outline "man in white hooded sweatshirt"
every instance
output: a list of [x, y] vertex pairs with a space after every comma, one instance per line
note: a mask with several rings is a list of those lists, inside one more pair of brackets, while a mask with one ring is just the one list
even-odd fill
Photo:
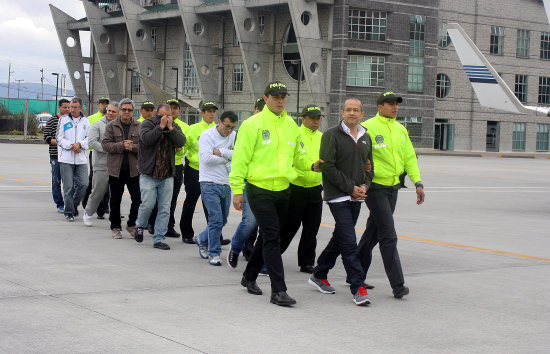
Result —
[[70, 112], [59, 119], [57, 135], [58, 149], [58, 161], [60, 164], [60, 169], [64, 195], [65, 205], [64, 213], [66, 221], [70, 222], [74, 222], [74, 217], [78, 215], [77, 207], [81, 201], [88, 185], [88, 157], [87, 150], [89, 147], [87, 133], [90, 126], [88, 119], [81, 114], [82, 108], [82, 99], [74, 97], [69, 104]]

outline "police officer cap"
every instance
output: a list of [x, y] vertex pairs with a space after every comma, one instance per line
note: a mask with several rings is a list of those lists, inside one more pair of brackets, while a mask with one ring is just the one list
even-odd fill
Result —
[[181, 107], [180, 103], [178, 99], [170, 99], [166, 101], [166, 103], [171, 105], [173, 104], [179, 106], [177, 107]]
[[393, 91], [389, 91], [382, 93], [378, 96], [377, 101], [376, 100], [377, 105], [382, 105], [387, 102], [392, 103], [397, 101], [398, 103], [402, 103], [403, 100], [402, 97], [397, 96]]
[[305, 106], [302, 111], [301, 117], [313, 117], [322, 116], [321, 108], [318, 106], [314, 104], [310, 104], [310, 105]]
[[108, 97], [100, 97], [98, 101], [99, 104], [106, 103], [107, 105], [110, 101]]
[[268, 84], [264, 92], [264, 95], [269, 95], [267, 94], [274, 96], [281, 94], [287, 94], [288, 96], [287, 85], [280, 81], [274, 81], [269, 83]]
[[150, 101], [145, 101], [147, 102], [143, 102], [141, 106], [141, 109], [146, 109], [153, 108], [154, 110], [155, 106], [154, 103]]
[[260, 111], [263, 110], [264, 106], [265, 106], [265, 102], [263, 98], [264, 97], [259, 97], [258, 99], [257, 97], [254, 107], [255, 109]]
[[218, 108], [215, 104], [215, 103], [210, 101], [206, 101], [201, 104], [201, 111], [203, 112], [210, 109], [214, 108], [214, 109], [218, 110]]

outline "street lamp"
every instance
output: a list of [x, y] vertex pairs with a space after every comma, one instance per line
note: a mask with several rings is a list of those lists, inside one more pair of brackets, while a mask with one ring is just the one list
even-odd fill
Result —
[[130, 98], [132, 101], [133, 97], [133, 83], [134, 69], [127, 68], [126, 70], [130, 72], [131, 74], [130, 79], [131, 77], [130, 86]]
[[56, 97], [55, 99], [57, 105], [58, 96], [58, 92], [59, 78], [59, 73], [53, 73], [51, 74], [56, 76]]
[[176, 71], [176, 87], [175, 92], [176, 90], [175, 98], [178, 99], [178, 92], [179, 76], [179, 68], [177, 67], [172, 67], [171, 69]]
[[18, 92], [17, 97], [19, 100], [20, 95], [19, 97], [20, 87], [20, 82], [25, 80], [21, 79], [19, 80], [15, 80], [18, 84]]
[[300, 86], [302, 75], [302, 66], [301, 59], [291, 60], [291, 64], [296, 65], [298, 65], [298, 75], [297, 94], [297, 106], [296, 111], [298, 116], [300, 113], [299, 109], [300, 95]]

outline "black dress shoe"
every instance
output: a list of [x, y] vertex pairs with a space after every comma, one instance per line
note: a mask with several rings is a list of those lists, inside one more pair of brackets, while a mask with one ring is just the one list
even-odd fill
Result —
[[409, 288], [405, 286], [400, 286], [394, 289], [393, 290], [393, 294], [395, 298], [399, 299], [403, 297], [404, 296], [409, 294]]
[[163, 250], [170, 250], [170, 248], [168, 244], [162, 242], [158, 242], [154, 244], [154, 248], [160, 249]]
[[271, 295], [270, 302], [280, 306], [290, 306], [296, 304], [296, 300], [290, 297], [286, 292], [287, 291], [281, 291], [279, 292], [273, 292]]
[[309, 273], [307, 274], [312, 274], [314, 269], [315, 268], [311, 265], [307, 265], [305, 266], [301, 266], [300, 268], [300, 272]]
[[257, 281], [249, 281], [245, 278], [244, 274], [241, 280], [241, 284], [242, 286], [247, 288], [248, 293], [255, 295], [261, 295], [263, 294], [261, 289], [258, 286], [256, 282]]
[[142, 228], [137, 227], [134, 233], [134, 238], [136, 242], [141, 243], [143, 241], [143, 237], [144, 229]]
[[189, 237], [183, 237], [182, 235], [182, 242], [189, 244], [195, 244], [195, 242], [193, 238], [193, 236], [192, 236], [188, 238]]
[[150, 224], [149, 224], [147, 228], [149, 234], [154, 235], [154, 225]]
[[105, 219], [105, 218], [104, 214], [99, 215], [98, 213], [97, 218], [97, 219], [101, 220]]
[[220, 238], [222, 239], [220, 239], [221, 245], [227, 245], [231, 243], [231, 240], [227, 239]]
[[181, 235], [172, 228], [169, 228], [166, 233], [165, 236], [165, 237], [174, 238], [179, 238]]

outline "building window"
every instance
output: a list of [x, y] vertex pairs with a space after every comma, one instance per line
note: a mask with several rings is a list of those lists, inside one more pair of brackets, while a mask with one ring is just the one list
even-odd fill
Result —
[[539, 77], [539, 82], [538, 103], [540, 104], [550, 104], [550, 77]]
[[516, 73], [515, 78], [514, 95], [523, 103], [527, 102], [527, 84], [528, 76], [526, 75], [517, 75]]
[[443, 22], [439, 24], [438, 41], [438, 44], [440, 48], [445, 48], [449, 46], [451, 42], [451, 40], [450, 36], [447, 31], [446, 25], [447, 24]]
[[517, 49], [516, 53], [517, 57], [521, 57], [525, 58], [529, 57], [530, 39], [530, 31], [528, 30], [518, 29], [517, 32]]
[[524, 151], [525, 149], [526, 124], [527, 123], [513, 123], [512, 151]]
[[192, 57], [189, 45], [185, 37], [184, 46], [184, 50], [183, 73], [183, 86], [182, 88], [184, 93], [193, 95], [194, 94], [199, 94], [199, 88], [195, 68], [193, 64]]
[[153, 51], [156, 51], [157, 49], [157, 39], [158, 27], [151, 27], [151, 36]]
[[244, 74], [244, 65], [242, 64], [233, 64], [233, 80], [232, 91], [235, 92], [242, 92], [243, 90]]
[[537, 124], [537, 130], [536, 147], [536, 151], [549, 151], [549, 129], [550, 125], [548, 124]]
[[259, 27], [260, 35], [264, 36], [265, 22], [265, 17], [264, 15], [260, 15], [259, 18]]
[[445, 98], [449, 95], [451, 86], [451, 84], [449, 76], [443, 73], [439, 73], [438, 75], [437, 73], [436, 84], [436, 97], [439, 98]]
[[294, 29], [291, 23], [287, 28], [283, 37], [282, 46], [282, 50], [283, 62], [288, 73], [294, 80], [298, 80], [299, 77], [301, 77], [301, 81], [305, 81], [305, 76], [298, 47], [297, 41]]
[[387, 14], [386, 12], [354, 9], [349, 9], [348, 38], [353, 39], [373, 40], [382, 41], [386, 41], [386, 30]]
[[349, 86], [374, 87], [380, 87], [384, 86], [385, 57], [358, 55], [348, 55], [346, 83]]
[[425, 39], [426, 21], [426, 17], [424, 16], [410, 15], [410, 43], [409, 54], [408, 77], [408, 90], [419, 92], [423, 91], [423, 80], [424, 58]]
[[142, 92], [141, 91], [141, 80], [139, 74], [135, 72], [132, 72], [132, 81], [133, 92], [136, 93]]
[[540, 59], [550, 59], [550, 32], [542, 32], [541, 35], [540, 55]]
[[505, 32], [505, 28], [501, 26], [491, 26], [490, 47], [490, 54], [498, 55], [502, 55], [503, 53], [503, 48]]
[[239, 46], [240, 44], [238, 37], [236, 28], [234, 28], [233, 37], [233, 46]]

